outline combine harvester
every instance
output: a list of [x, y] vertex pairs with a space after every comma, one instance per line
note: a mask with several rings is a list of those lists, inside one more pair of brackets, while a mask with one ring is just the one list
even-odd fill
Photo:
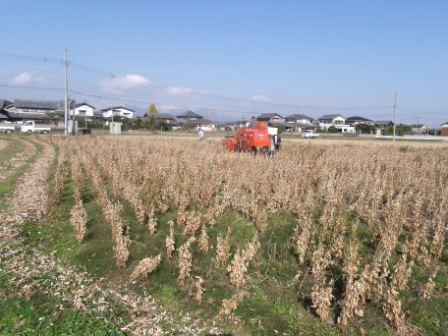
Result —
[[230, 138], [223, 139], [222, 144], [228, 151], [233, 152], [242, 152], [263, 153], [270, 154], [275, 152], [271, 136], [277, 134], [277, 128], [273, 128], [267, 127], [265, 122], [259, 121], [257, 123], [257, 128], [244, 128], [238, 129], [234, 137]]

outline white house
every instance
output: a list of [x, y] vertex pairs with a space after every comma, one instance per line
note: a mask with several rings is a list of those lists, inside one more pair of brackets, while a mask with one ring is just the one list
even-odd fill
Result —
[[279, 123], [283, 123], [285, 120], [282, 116], [276, 113], [263, 113], [265, 114], [261, 114], [255, 118], [259, 121], [266, 121], [266, 122], [274, 124]]
[[293, 114], [286, 117], [285, 116], [285, 121], [286, 123], [297, 124], [312, 124], [313, 120], [313, 118], [305, 115], [299, 114]]
[[75, 116], [86, 117], [93, 117], [95, 112], [95, 107], [92, 106], [86, 103], [80, 103], [82, 104], [77, 104], [71, 111], [70, 115], [73, 115], [74, 112]]
[[104, 118], [110, 119], [117, 116], [129, 119], [132, 119], [135, 111], [129, 108], [128, 108], [121, 106], [116, 106], [107, 108], [101, 110], [101, 112]]
[[322, 116], [318, 120], [320, 129], [327, 130], [331, 127], [334, 126], [339, 133], [352, 133], [354, 134], [356, 132], [355, 127], [351, 126], [352, 125], [346, 124], [345, 118], [339, 114], [330, 114]]

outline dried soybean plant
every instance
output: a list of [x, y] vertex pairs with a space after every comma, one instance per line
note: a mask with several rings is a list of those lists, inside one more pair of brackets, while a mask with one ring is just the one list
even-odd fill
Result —
[[[402, 306], [409, 297], [420, 301], [411, 285], [416, 267], [426, 274], [427, 283], [419, 291], [424, 298], [439, 294], [434, 277], [446, 269], [443, 259], [445, 249], [448, 218], [447, 200], [448, 154], [444, 147], [414, 145], [405, 150], [378, 142], [330, 142], [286, 144], [279, 156], [270, 157], [225, 153], [212, 141], [200, 144], [188, 139], [148, 139], [141, 137], [70, 139], [55, 137], [50, 140], [57, 145], [62, 157], [67, 153], [82, 165], [87, 179], [91, 180], [99, 203], [112, 230], [117, 263], [122, 266], [127, 261], [129, 237], [122, 232], [129, 231], [121, 216], [121, 207], [117, 200], [129, 202], [138, 220], [152, 232], [156, 230], [156, 222], [152, 222], [153, 211], [162, 214], [168, 211], [177, 211], [176, 230], [187, 241], [178, 249], [179, 283], [183, 283], [191, 277], [193, 254], [190, 246], [197, 236], [200, 253], [211, 251], [211, 241], [206, 229], [213, 228], [217, 233], [214, 262], [218, 267], [214, 272], [226, 270], [237, 293], [222, 302], [221, 315], [232, 315], [241, 300], [240, 290], [246, 286], [247, 268], [250, 261], [248, 246], [232, 246], [237, 251], [231, 256], [230, 228], [223, 232], [216, 224], [221, 216], [231, 212], [243, 218], [258, 234], [260, 243], [257, 248], [265, 252], [267, 248], [264, 238], [271, 228], [269, 217], [278, 213], [286, 213], [295, 217], [297, 225], [288, 243], [298, 256], [294, 266], [300, 273], [300, 297], [311, 301], [316, 312], [323, 321], [348, 326], [354, 318], [362, 320], [367, 306], [373, 306], [384, 314], [396, 330], [403, 332], [406, 321]], [[168, 234], [165, 239], [167, 258], [175, 253], [174, 223], [170, 221]], [[63, 164], [59, 164], [58, 183], [60, 189]], [[75, 169], [77, 163], [72, 163], [73, 181], [77, 179]]]
[[180, 285], [183, 285], [186, 279], [190, 277], [192, 266], [192, 260], [193, 256], [191, 250], [190, 252], [190, 247], [193, 242], [195, 242], [195, 237], [190, 237], [183, 245], [179, 247], [178, 260], [179, 275], [178, 280]]
[[230, 243], [231, 229], [229, 226], [227, 229], [226, 235], [219, 234], [217, 237], [216, 250], [216, 262], [218, 266], [223, 267], [227, 264], [230, 254]]
[[82, 200], [79, 200], [72, 209], [70, 213], [70, 222], [74, 229], [76, 235], [76, 239], [80, 242], [83, 240], [85, 235], [87, 231], [87, 213], [83, 205], [83, 204]]
[[161, 261], [161, 254], [157, 255], [157, 256], [149, 258], [145, 258], [140, 261], [133, 271], [131, 275], [131, 280], [135, 280], [146, 277], [157, 269]]
[[175, 251], [177, 249], [175, 249], [174, 230], [174, 223], [171, 219], [168, 223], [169, 227], [169, 232], [166, 238], [166, 251], [168, 259], [170, 259]]

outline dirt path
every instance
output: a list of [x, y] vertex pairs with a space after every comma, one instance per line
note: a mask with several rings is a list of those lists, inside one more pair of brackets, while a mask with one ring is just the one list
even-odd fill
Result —
[[[150, 296], [141, 297], [124, 288], [113, 288], [103, 279], [91, 279], [87, 274], [68, 267], [62, 267], [50, 256], [44, 255], [26, 244], [23, 229], [24, 222], [41, 218], [45, 213], [48, 197], [48, 187], [47, 178], [55, 155], [52, 147], [45, 143], [43, 151], [36, 161], [19, 179], [14, 191], [8, 200], [9, 207], [0, 216], [0, 265], [7, 271], [16, 274], [12, 284], [17, 294], [29, 299], [38, 291], [44, 291], [61, 299], [63, 304], [68, 304], [81, 311], [98, 313], [106, 319], [115, 308], [113, 302], [121, 302], [126, 312], [131, 318], [132, 322], [126, 325], [122, 320], [115, 321], [123, 330], [135, 335], [164, 335], [168, 332], [177, 335], [198, 335], [204, 331], [200, 326], [187, 315], [174, 321], [173, 316], [167, 312], [158, 310], [153, 300]], [[59, 309], [63, 310], [65, 305], [61, 304]]]
[[[0, 183], [4, 181], [16, 173], [17, 169], [20, 167], [35, 153], [36, 149], [33, 143], [29, 141], [26, 141], [16, 138], [10, 141], [19, 141], [23, 143], [23, 149], [4, 162], [0, 166]], [[3, 142], [7, 143], [6, 141]]]
[[0, 151], [7, 147], [8, 143], [6, 140], [0, 139]]

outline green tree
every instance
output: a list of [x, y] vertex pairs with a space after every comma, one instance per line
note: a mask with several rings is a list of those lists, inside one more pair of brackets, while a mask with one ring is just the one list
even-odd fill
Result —
[[375, 132], [375, 128], [373, 125], [367, 124], [363, 124], [363, 123], [361, 124], [357, 124], [355, 127], [355, 128], [358, 133], [371, 134]]
[[336, 127], [334, 125], [330, 126], [327, 130], [327, 133], [336, 133], [338, 132]]
[[154, 114], [158, 113], [158, 111], [156, 106], [153, 102], [152, 105], [151, 103], [148, 109], [149, 114]]

